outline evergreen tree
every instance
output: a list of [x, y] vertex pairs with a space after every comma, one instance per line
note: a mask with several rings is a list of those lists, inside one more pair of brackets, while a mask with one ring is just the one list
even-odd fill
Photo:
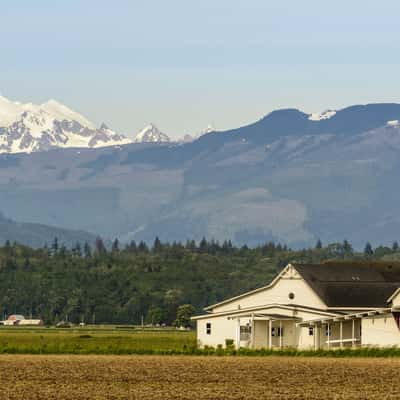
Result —
[[57, 254], [57, 253], [59, 249], [58, 239], [59, 238], [55, 237], [52, 244], [51, 249], [53, 254]]
[[364, 249], [364, 255], [368, 257], [372, 256], [374, 253], [374, 252], [370, 243], [368, 242], [367, 242]]
[[129, 244], [128, 246], [128, 250], [131, 252], [136, 253], [137, 249], [137, 245], [135, 241], [136, 240], [132, 240]]
[[318, 239], [316, 244], [315, 247], [317, 249], [322, 249], [322, 243], [320, 239]]
[[157, 236], [154, 241], [153, 248], [153, 250], [154, 252], [158, 252], [162, 250], [162, 244], [158, 237], [159, 236]]
[[73, 254], [78, 257], [81, 257], [82, 255], [82, 250], [80, 242], [77, 242], [75, 246], [72, 250], [73, 250]]
[[199, 244], [199, 251], [204, 253], [205, 252], [207, 251], [208, 245], [207, 241], [204, 236]]
[[343, 243], [343, 250], [346, 255], [352, 254], [353, 253], [353, 249], [351, 244], [346, 240], [344, 240]]
[[397, 241], [394, 241], [392, 247], [393, 252], [397, 252], [399, 248], [399, 245]]

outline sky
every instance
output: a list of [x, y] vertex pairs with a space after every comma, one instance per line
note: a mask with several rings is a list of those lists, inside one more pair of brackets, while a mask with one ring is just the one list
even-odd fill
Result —
[[310, 113], [339, 108], [352, 104], [374, 102], [400, 102], [399, 64], [400, 60], [400, 2], [396, 0], [338, 0], [331, 2], [308, 0], [204, 0], [200, 1], [160, 0], [84, 0], [55, 1], [51, 0], [20, 0], [2, 2], [0, 12], [0, 93], [13, 100], [39, 103], [53, 98], [80, 112], [96, 123], [106, 122], [114, 130], [131, 136], [151, 122], [173, 137], [197, 132], [211, 125], [220, 130], [237, 127], [254, 121], [275, 109], [294, 107]]

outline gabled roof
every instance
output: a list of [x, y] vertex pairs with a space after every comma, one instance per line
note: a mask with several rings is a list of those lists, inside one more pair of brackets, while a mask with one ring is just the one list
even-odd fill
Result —
[[400, 262], [354, 261], [328, 261], [318, 264], [290, 264], [284, 269], [272, 280], [270, 284], [232, 298], [225, 300], [213, 305], [206, 307], [205, 310], [211, 310], [216, 307], [253, 294], [272, 287], [290, 265], [297, 271], [328, 308], [375, 308], [386, 307], [388, 299], [400, 286]]
[[319, 264], [292, 264], [299, 273], [324, 302], [329, 307], [383, 307], [387, 306], [387, 300], [400, 286], [400, 263], [392, 262], [352, 262], [340, 261], [342, 262], [327, 262]]

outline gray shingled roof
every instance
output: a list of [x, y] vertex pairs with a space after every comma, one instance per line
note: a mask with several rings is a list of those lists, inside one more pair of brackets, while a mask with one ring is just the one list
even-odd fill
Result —
[[325, 303], [329, 307], [383, 307], [387, 306], [387, 300], [400, 285], [400, 263], [396, 262], [364, 262], [345, 261], [341, 262], [327, 262], [319, 264], [293, 264], [296, 269]]

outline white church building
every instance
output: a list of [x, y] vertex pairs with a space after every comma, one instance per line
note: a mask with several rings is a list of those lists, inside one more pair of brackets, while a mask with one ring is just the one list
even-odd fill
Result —
[[317, 264], [288, 264], [268, 285], [223, 301], [205, 308], [206, 313], [192, 318], [197, 322], [197, 337], [200, 347], [224, 345], [233, 342], [236, 347], [280, 349], [287, 347], [305, 349], [324, 349], [361, 346], [381, 347], [400, 346], [400, 264], [387, 262], [346, 262], [342, 261]]

